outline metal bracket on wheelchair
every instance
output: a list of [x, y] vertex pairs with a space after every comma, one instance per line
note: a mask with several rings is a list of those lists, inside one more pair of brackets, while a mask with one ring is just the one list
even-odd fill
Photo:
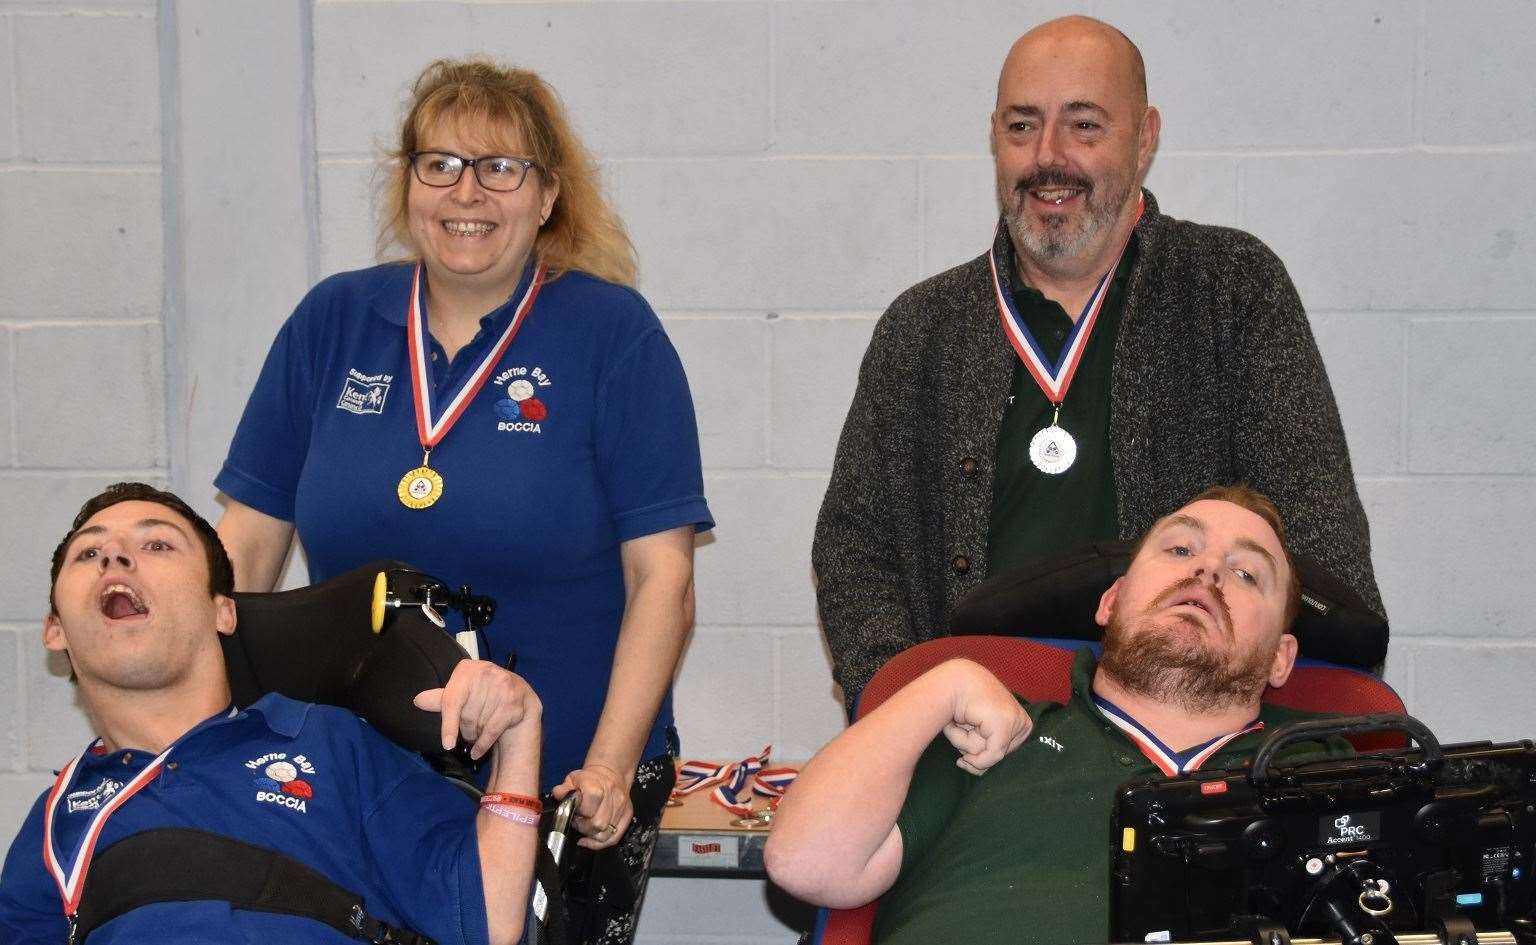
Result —
[[1411, 766], [1415, 774], [1426, 775], [1441, 767], [1443, 755], [1439, 741], [1423, 723], [1409, 716], [1383, 713], [1363, 716], [1332, 717], [1289, 723], [1278, 728], [1264, 740], [1255, 755], [1248, 780], [1256, 787], [1263, 787], [1277, 779], [1271, 764], [1283, 747], [1299, 741], [1316, 740], [1333, 736], [1346, 736], [1385, 731], [1400, 731], [1410, 735], [1422, 750], [1423, 758]]
[[[1475, 932], [1475, 938], [1469, 940], [1434, 932], [1363, 934], [1359, 940], [1360, 945], [1521, 945], [1527, 940], [1513, 930], [1498, 930]], [[1336, 937], [1319, 938], [1286, 939], [1296, 945], [1348, 945], [1347, 941]], [[1251, 939], [1234, 939], [1230, 940], [1193, 942], [1172, 942], [1167, 945], [1251, 945]]]
[[[381, 633], [388, 621], [388, 612], [405, 608], [416, 608], [434, 625], [447, 631], [447, 622], [440, 611], [444, 609], [459, 611], [463, 619], [463, 632], [474, 633], [490, 623], [495, 613], [495, 601], [487, 596], [474, 594], [470, 585], [462, 585], [456, 590], [417, 571], [396, 570], [389, 572], [380, 571], [375, 580], [373, 600], [373, 631]], [[396, 576], [401, 589], [398, 593], [390, 587], [390, 575]]]
[[570, 823], [576, 812], [580, 799], [580, 791], [571, 791], [556, 808], [547, 842], [548, 847], [556, 864], [560, 863], [566, 841], [565, 835]]
[[1234, 931], [1247, 934], [1250, 945], [1292, 945], [1292, 938], [1284, 925], [1261, 916], [1244, 916], [1235, 920], [1232, 927]]
[[[580, 801], [580, 791], [573, 791], [558, 804], [551, 816], [546, 808], [546, 816], [550, 816], [549, 831], [544, 842], [557, 877], [567, 840], [566, 833]], [[542, 943], [545, 931], [542, 927], [549, 921], [549, 906], [552, 893], [544, 888], [543, 881], [536, 878], [535, 893], [530, 906], [541, 928], [531, 930], [531, 941], [536, 945]], [[561, 894], [556, 890], [553, 895]]]

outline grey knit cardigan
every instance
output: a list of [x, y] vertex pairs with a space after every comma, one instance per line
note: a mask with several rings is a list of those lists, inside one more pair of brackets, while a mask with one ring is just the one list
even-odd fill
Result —
[[[1368, 524], [1357, 493], [1337, 407], [1301, 302], [1280, 260], [1259, 239], [1240, 231], [1164, 217], [1148, 192], [1112, 367], [1110, 433], [1120, 538], [1132, 538], [1212, 484], [1244, 481], [1271, 496], [1283, 514], [1293, 549], [1315, 559], [1357, 590], [1372, 608], [1383, 611], [1370, 560]], [[819, 609], [837, 681], [850, 701], [889, 657], [918, 642], [946, 634], [954, 604], [986, 576], [995, 446], [1017, 358], [1000, 327], [985, 255], [911, 287], [880, 318], [861, 366], [858, 386], [842, 432], [812, 546]]]

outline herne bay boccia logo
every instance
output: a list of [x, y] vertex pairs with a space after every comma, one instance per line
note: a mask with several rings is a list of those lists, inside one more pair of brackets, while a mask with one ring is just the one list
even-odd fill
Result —
[[245, 763], [245, 768], [260, 773], [252, 780], [256, 788], [255, 801], [262, 803], [273, 804], [302, 813], [307, 813], [306, 801], [314, 798], [314, 791], [310, 782], [303, 779], [301, 775], [313, 776], [316, 772], [312, 763], [302, 754], [290, 756], [282, 752], [271, 752]]
[[498, 420], [495, 428], [500, 432], [542, 434], [542, 425], [549, 417], [548, 403], [540, 397], [553, 383], [541, 367], [518, 366], [502, 371], [493, 378], [493, 383], [504, 390], [504, 397], [493, 404]]

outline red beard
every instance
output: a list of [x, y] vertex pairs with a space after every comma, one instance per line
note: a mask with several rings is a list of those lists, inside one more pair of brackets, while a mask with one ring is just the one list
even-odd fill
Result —
[[[1118, 609], [1112, 610], [1103, 638], [1103, 655], [1098, 666], [1126, 688], [1158, 701], [1178, 704], [1193, 713], [1203, 714], [1248, 703], [1264, 690], [1277, 646], [1229, 655], [1219, 641], [1208, 639], [1206, 629], [1192, 630], [1161, 621], [1153, 616], [1170, 597], [1194, 584], [1196, 579], [1188, 578], [1169, 587], [1142, 613], [1129, 622]], [[1220, 612], [1221, 639], [1235, 642], [1229, 611], [1219, 589], [1212, 588]]]

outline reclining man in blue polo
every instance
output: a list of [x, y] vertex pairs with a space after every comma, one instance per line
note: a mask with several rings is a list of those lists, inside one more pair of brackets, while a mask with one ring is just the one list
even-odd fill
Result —
[[[522, 935], [535, 851], [540, 702], [524, 680], [488, 662], [459, 663], [446, 686], [416, 695], [419, 708], [441, 712], [445, 748], [462, 735], [476, 757], [493, 752], [488, 798], [481, 806], [348, 711], [267, 695], [244, 711], [233, 707], [218, 635], [235, 631], [232, 568], [213, 528], [177, 497], [141, 484], [120, 484], [87, 501], [53, 556], [51, 606], [42, 633], [47, 649], [66, 653], [97, 739], [62, 769], [53, 788], [35, 804], [9, 851], [0, 880], [0, 940], [14, 945], [71, 941], [83, 891], [100, 898], [91, 880], [132, 887], [183, 859], [174, 845], [149, 861], [113, 872], [112, 848], [128, 839], [189, 838], [163, 828], [186, 828], [221, 843], [239, 841], [238, 856], [254, 855], [269, 879], [259, 907], [212, 900], [153, 902], [122, 913], [89, 935], [93, 945], [115, 942], [353, 942], [364, 935], [393, 942], [511, 943]], [[362, 904], [340, 928], [319, 916], [284, 913], [275, 885], [306, 908], [326, 901], [326, 891], [349, 893]], [[218, 876], [224, 853], [207, 859], [210, 882], [239, 885], [240, 876]]]
[[[965, 659], [948, 661], [917, 678], [824, 747], [804, 769], [779, 808], [765, 856], [770, 876], [792, 894], [821, 905], [848, 909], [880, 898], [874, 941], [888, 945], [937, 942], [959, 936], [971, 943], [1075, 943], [1108, 941], [1109, 825], [1116, 787], [1129, 780], [1238, 764], [1258, 746], [1264, 728], [1300, 715], [1260, 702], [1266, 685], [1283, 685], [1294, 664], [1298, 641], [1288, 632], [1301, 592], [1278, 512], [1269, 500], [1247, 487], [1215, 487], [1153, 526], [1134, 551], [1129, 571], [1103, 594], [1095, 619], [1105, 628], [1101, 660], [1086, 649], [1077, 656], [1070, 704], [1023, 704], [986, 669]], [[1345, 744], [1329, 744], [1328, 752], [1348, 752]]]

